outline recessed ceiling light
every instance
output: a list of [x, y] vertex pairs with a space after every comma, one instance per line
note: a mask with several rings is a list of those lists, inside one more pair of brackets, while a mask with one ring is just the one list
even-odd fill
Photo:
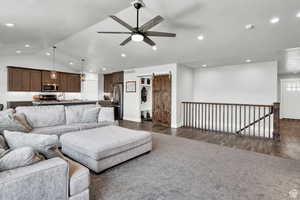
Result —
[[50, 52], [46, 52], [45, 55], [50, 56], [52, 54]]
[[155, 52], [157, 50], [157, 46], [153, 46], [152, 48]]
[[102, 71], [106, 71], [106, 68], [104, 67], [103, 66]]
[[70, 66], [71, 65], [75, 64], [73, 62], [69, 62]]
[[296, 17], [300, 18], [300, 12], [298, 12], [296, 16]]
[[247, 24], [245, 27], [245, 29], [250, 30], [255, 28], [255, 25], [253, 24]]
[[25, 44], [25, 47], [28, 48], [31, 46], [29, 44]]
[[245, 62], [247, 63], [251, 63], [253, 61], [250, 59], [246, 59]]
[[270, 23], [275, 24], [279, 22], [280, 20], [280, 18], [276, 17], [272, 17], [274, 18], [270, 19]]
[[126, 54], [122, 53], [121, 55], [124, 59], [126, 56]]
[[6, 23], [5, 26], [8, 27], [14, 27], [16, 25], [12, 23]]
[[202, 67], [207, 67], [207, 64], [203, 64]]
[[204, 40], [204, 36], [202, 35], [200, 35], [196, 38], [199, 40]]
[[20, 50], [16, 50], [17, 55], [18, 54], [21, 54], [23, 52]]

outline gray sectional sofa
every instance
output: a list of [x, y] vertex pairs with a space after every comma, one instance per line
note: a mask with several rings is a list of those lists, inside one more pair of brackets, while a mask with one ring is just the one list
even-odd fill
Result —
[[25, 114], [27, 120], [29, 124], [33, 127], [33, 131], [30, 133], [51, 135], [54, 134], [60, 136], [66, 133], [78, 131], [88, 129], [96, 128], [116, 123], [114, 119], [114, 113], [113, 108], [109, 107], [105, 107], [101, 108], [94, 105], [67, 106], [66, 106], [43, 106], [21, 107], [16, 107], [16, 112]]
[[[0, 173], [0, 200], [85, 200], [89, 200], [89, 190], [90, 178], [89, 169], [73, 161], [66, 158], [53, 158], [51, 159], [42, 161], [29, 166], [6, 171]], [[54, 134], [60, 136], [66, 133], [71, 132], [95, 128], [104, 126], [114, 124], [114, 114], [112, 108], [99, 108], [94, 105], [85, 105], [83, 106], [69, 106], [71, 107], [57, 106], [27, 107], [18, 107], [15, 112], [25, 114], [28, 122], [33, 128], [32, 133], [39, 134]]]

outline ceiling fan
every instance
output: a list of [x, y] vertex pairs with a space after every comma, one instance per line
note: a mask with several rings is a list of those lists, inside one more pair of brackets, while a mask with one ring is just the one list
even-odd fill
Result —
[[163, 17], [159, 16], [154, 17], [154, 18], [141, 26], [139, 26], [139, 12], [141, 8], [146, 6], [142, 0], [133, 0], [132, 5], [136, 8], [137, 12], [137, 26], [133, 27], [119, 18], [115, 16], [110, 16], [112, 19], [119, 23], [123, 26], [127, 28], [130, 32], [99, 32], [97, 33], [104, 34], [129, 34], [130, 36], [119, 45], [123, 46], [129, 43], [132, 39], [132, 41], [139, 42], [143, 41], [151, 46], [155, 46], [156, 45], [154, 41], [149, 38], [150, 37], [176, 37], [176, 34], [172, 33], [161, 32], [153, 31], [148, 31], [152, 28], [160, 23], [164, 20]]

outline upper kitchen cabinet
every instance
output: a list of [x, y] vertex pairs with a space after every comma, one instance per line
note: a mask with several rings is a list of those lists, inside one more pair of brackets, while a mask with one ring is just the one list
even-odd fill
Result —
[[30, 70], [30, 91], [36, 92], [40, 92], [42, 89], [42, 83], [41, 85], [42, 79], [42, 72], [38, 70]]
[[67, 77], [67, 92], [73, 92], [77, 93], [81, 92], [81, 79], [79, 74], [69, 74], [65, 77]]
[[124, 79], [124, 72], [122, 71], [123, 72], [118, 72], [112, 73], [113, 84], [122, 83], [123, 83]]
[[21, 68], [13, 67], [8, 67], [8, 91], [32, 91], [37, 92], [41, 91], [41, 71], [37, 70]]
[[111, 93], [113, 89], [113, 78], [112, 74], [104, 74], [104, 92], [107, 93]]
[[50, 84], [54, 84], [59, 85], [60, 81], [60, 74], [62, 73], [56, 72], [57, 78], [55, 79], [51, 79], [51, 71], [44, 71], [43, 69], [42, 74], [42, 81], [43, 85]]
[[58, 85], [58, 92], [72, 92], [81, 93], [81, 81], [80, 74], [57, 72], [57, 79], [51, 79], [50, 76], [51, 72], [50, 71], [30, 69], [26, 68], [14, 67], [7, 67], [8, 71], [8, 91], [38, 92], [42, 92], [42, 85], [54, 84]]
[[113, 86], [116, 84], [125, 82], [124, 81], [124, 72], [115, 72], [111, 74], [104, 74], [104, 92], [107, 93], [112, 93], [113, 91]]

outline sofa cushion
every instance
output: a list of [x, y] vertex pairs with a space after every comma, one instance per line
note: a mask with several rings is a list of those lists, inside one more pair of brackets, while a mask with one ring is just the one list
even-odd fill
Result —
[[57, 135], [59, 136], [65, 133], [79, 131], [80, 129], [81, 128], [75, 125], [62, 125], [58, 126], [48, 127], [36, 128], [34, 129], [30, 132], [35, 134], [52, 135]]
[[99, 110], [100, 112], [100, 107], [98, 107], [95, 105], [80, 105], [78, 106], [67, 106], [65, 107], [66, 117], [66, 122], [67, 124], [84, 123], [93, 123], [97, 122], [98, 118]]
[[1, 133], [5, 130], [14, 131], [18, 131], [27, 132], [28, 130], [14, 117], [14, 110], [12, 109], [7, 109], [9, 110], [1, 111], [0, 112], [0, 133]]
[[115, 121], [114, 114], [114, 108], [112, 107], [101, 107], [101, 109], [98, 116], [98, 123], [103, 122], [113, 122]]
[[59, 146], [58, 137], [59, 136], [54, 135], [50, 135], [30, 134], [25, 134], [20, 132], [16, 132], [4, 131], [4, 136], [7, 143], [10, 148], [13, 149], [23, 147], [27, 147], [25, 146], [31, 147], [36, 151], [42, 154], [49, 159], [57, 156], [57, 153], [52, 150]]
[[21, 107], [17, 107], [16, 109], [17, 113], [21, 113], [25, 114], [27, 120], [30, 125], [34, 128], [46, 127], [53, 126], [64, 125], [65, 123], [65, 113], [64, 106], [60, 105], [56, 106], [37, 106]]
[[99, 128], [87, 130], [74, 133], [68, 133], [60, 137], [60, 141], [62, 145], [62, 148], [67, 147], [86, 155], [95, 160], [99, 160], [128, 150], [144, 144], [149, 142], [152, 140], [151, 133], [142, 131], [137, 131], [124, 128], [116, 126], [108, 126]]
[[2, 157], [0, 159], [0, 172], [2, 171], [9, 170], [21, 167], [24, 167], [35, 163], [44, 159], [36, 153], [35, 152], [33, 148], [29, 147], [20, 147], [22, 148], [17, 148], [12, 150], [8, 152]]

